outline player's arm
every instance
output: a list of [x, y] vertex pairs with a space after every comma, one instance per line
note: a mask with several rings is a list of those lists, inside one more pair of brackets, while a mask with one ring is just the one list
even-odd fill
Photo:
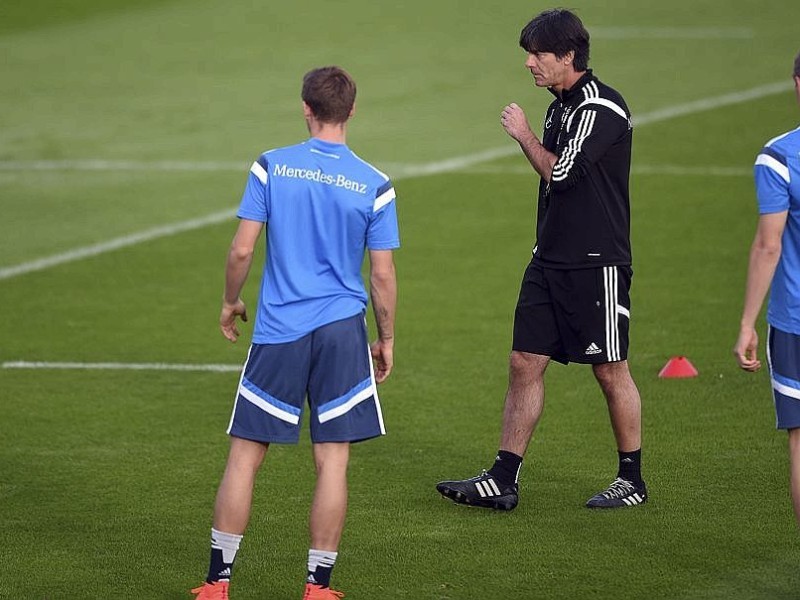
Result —
[[546, 182], [550, 182], [554, 166], [558, 159], [556, 155], [546, 149], [538, 138], [533, 132], [522, 108], [512, 102], [502, 110], [501, 117], [501, 124], [510, 137], [517, 141], [520, 147], [532, 166]]
[[756, 321], [769, 288], [781, 253], [781, 241], [787, 218], [788, 210], [776, 213], [762, 214], [759, 219], [756, 233], [750, 253], [744, 304], [740, 325], [740, 332], [733, 351], [740, 368], [749, 371], [756, 371], [762, 366], [757, 357], [758, 338], [755, 327]]
[[397, 297], [397, 288], [395, 268], [393, 260], [393, 254], [391, 250], [369, 250], [370, 264], [370, 295], [377, 328], [378, 336], [377, 340], [371, 344], [371, 352], [375, 366], [375, 375], [377, 383], [385, 381], [391, 373], [393, 365], [394, 326]]
[[264, 223], [245, 219], [241, 219], [228, 254], [225, 273], [225, 287], [220, 318], [220, 328], [223, 335], [231, 342], [235, 342], [240, 334], [236, 325], [236, 317], [239, 316], [243, 321], [247, 321], [246, 306], [239, 296], [247, 278], [251, 265], [256, 244], [264, 227]]
[[590, 104], [578, 110], [570, 117], [571, 121], [566, 132], [566, 143], [552, 170], [550, 182], [551, 189], [557, 191], [571, 189], [586, 175], [592, 165], [604, 157], [612, 146], [618, 142], [631, 128], [630, 121], [621, 107], [616, 106], [616, 110], [604, 105]]

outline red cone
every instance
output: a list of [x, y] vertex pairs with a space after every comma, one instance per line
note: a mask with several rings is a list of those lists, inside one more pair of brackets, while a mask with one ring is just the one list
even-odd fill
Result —
[[670, 359], [658, 374], [659, 378], [686, 378], [698, 376], [698, 371], [686, 357], [682, 356], [677, 356]]

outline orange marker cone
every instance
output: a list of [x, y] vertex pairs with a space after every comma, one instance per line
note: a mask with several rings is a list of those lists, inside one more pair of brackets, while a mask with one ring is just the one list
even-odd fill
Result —
[[658, 375], [661, 378], [686, 378], [698, 376], [698, 371], [686, 357], [682, 356], [675, 357], [672, 357], [661, 370]]

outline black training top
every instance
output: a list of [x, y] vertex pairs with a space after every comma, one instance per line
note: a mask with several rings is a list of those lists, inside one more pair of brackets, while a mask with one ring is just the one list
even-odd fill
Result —
[[550, 90], [556, 97], [548, 109], [544, 125], [542, 142], [544, 147], [558, 157], [549, 184], [542, 178], [539, 188], [537, 227], [537, 244], [533, 251], [533, 262], [549, 268], [571, 269], [631, 264], [630, 232], [629, 178], [631, 156], [632, 128], [629, 110], [620, 94], [594, 77], [590, 69], [571, 88], [559, 94]]

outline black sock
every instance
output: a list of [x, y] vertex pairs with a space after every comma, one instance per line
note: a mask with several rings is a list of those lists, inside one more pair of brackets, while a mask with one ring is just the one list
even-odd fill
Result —
[[206, 580], [209, 583], [213, 583], [219, 581], [228, 581], [230, 580], [233, 563], [226, 563], [223, 559], [223, 551], [220, 549], [212, 549], [211, 554], [209, 571]]
[[326, 588], [330, 586], [331, 573], [339, 552], [309, 549], [308, 558], [308, 566], [307, 583], [319, 585]]
[[243, 536], [241, 535], [222, 532], [212, 528], [211, 533], [211, 554], [208, 575], [206, 579], [207, 583], [213, 583], [219, 581], [226, 582], [230, 580], [232, 569], [236, 554]]
[[636, 484], [642, 483], [641, 470], [641, 449], [631, 452], [618, 452], [619, 458], [619, 468], [617, 477], [621, 478]]
[[511, 485], [517, 483], [518, 476], [522, 461], [522, 457], [510, 452], [499, 450], [494, 464], [488, 473], [505, 485]]

